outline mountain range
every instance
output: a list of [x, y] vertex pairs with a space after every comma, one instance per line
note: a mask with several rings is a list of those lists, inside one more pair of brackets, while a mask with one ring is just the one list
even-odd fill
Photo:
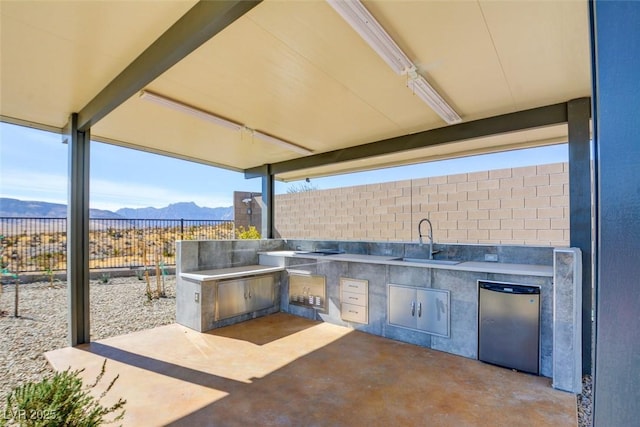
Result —
[[[215, 220], [234, 220], [233, 206], [211, 208], [201, 207], [193, 202], [181, 202], [172, 204], [162, 208], [123, 208], [116, 211], [90, 209], [90, 217], [97, 219], [117, 219], [121, 218], [132, 219], [182, 219]], [[52, 218], [64, 218], [67, 214], [67, 206], [63, 204], [52, 203], [37, 201], [26, 201], [8, 198], [0, 198], [0, 217], [29, 217]]]

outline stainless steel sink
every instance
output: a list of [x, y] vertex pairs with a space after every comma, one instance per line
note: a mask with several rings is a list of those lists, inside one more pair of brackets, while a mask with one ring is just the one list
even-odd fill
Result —
[[344, 251], [336, 249], [318, 249], [316, 250], [312, 250], [308, 251], [300, 250], [295, 251], [296, 254], [300, 254], [302, 255], [306, 254], [319, 256], [333, 255], [342, 254], [345, 252]]
[[447, 260], [440, 260], [420, 258], [403, 257], [403, 258], [396, 259], [402, 261], [407, 262], [411, 262], [427, 264], [453, 265], [455, 265], [461, 263], [461, 261]]

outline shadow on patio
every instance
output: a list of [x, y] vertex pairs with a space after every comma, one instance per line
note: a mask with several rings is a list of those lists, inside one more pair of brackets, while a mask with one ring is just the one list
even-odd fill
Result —
[[99, 371], [103, 360], [107, 359], [107, 377], [121, 376], [107, 397], [127, 399], [125, 425], [216, 425], [276, 425], [280, 426], [321, 425], [341, 426], [386, 425], [474, 426], [479, 425], [576, 426], [576, 396], [552, 389], [548, 379], [514, 372], [475, 361], [359, 332], [346, 328], [280, 313], [202, 334], [176, 324], [103, 340], [86, 345], [49, 352], [45, 355], [55, 369], [85, 368], [84, 376], [92, 380]]

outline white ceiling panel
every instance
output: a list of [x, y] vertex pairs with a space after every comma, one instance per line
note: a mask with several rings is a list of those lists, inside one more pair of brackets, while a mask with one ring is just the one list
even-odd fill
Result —
[[[396, 74], [324, 0], [298, 1], [269, 0], [259, 4], [148, 85], [149, 90], [234, 121], [251, 128], [321, 153], [446, 126], [437, 115], [407, 88], [407, 77]], [[368, 9], [464, 122], [590, 96], [588, 15], [587, 4], [582, 1], [383, 1], [364, 2]], [[70, 113], [79, 111], [193, 5], [195, 1], [166, 1], [18, 2], [2, 0], [0, 4], [0, 114], [7, 120], [16, 119], [59, 128], [64, 126]], [[115, 143], [240, 170], [301, 157], [297, 152], [255, 139], [249, 130], [232, 131], [133, 96], [91, 128], [92, 135]], [[414, 152], [331, 165], [303, 172], [323, 174], [440, 157], [526, 145], [544, 144], [566, 137], [566, 126], [547, 134], [542, 129], [516, 136], [483, 139], [481, 143], [467, 141]]]
[[514, 107], [519, 110], [547, 104], [588, 95], [585, 91], [590, 86], [590, 56], [588, 40], [588, 11], [586, 2], [564, 1], [506, 2], [481, 1], [480, 4], [505, 76], [514, 100]]
[[1, 71], [0, 88], [0, 115], [61, 128], [66, 124], [70, 113], [79, 111], [103, 88], [149, 45], [192, 6], [196, 1], [171, 1], [154, 3], [131, 1], [115, 2], [95, 1], [0, 1], [0, 67]]

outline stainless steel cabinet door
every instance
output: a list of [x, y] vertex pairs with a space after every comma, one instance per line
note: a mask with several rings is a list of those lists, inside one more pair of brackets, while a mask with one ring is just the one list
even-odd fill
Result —
[[255, 311], [271, 307], [274, 303], [274, 277], [270, 275], [268, 276], [262, 276], [246, 280], [247, 300], [248, 304], [247, 311]]
[[390, 324], [404, 327], [413, 328], [417, 328], [416, 307], [416, 289], [408, 287], [393, 285], [389, 285], [388, 306], [389, 304], [388, 320]]
[[218, 283], [217, 297], [218, 311], [217, 320], [259, 310], [270, 307], [274, 304], [274, 279], [272, 275], [263, 276], [222, 281]]
[[245, 287], [245, 280], [241, 279], [237, 280], [222, 281], [218, 283], [217, 297], [218, 311], [217, 319], [224, 319], [239, 314], [247, 312], [247, 301]]
[[443, 290], [427, 289], [425, 290], [417, 290], [417, 306], [416, 310], [417, 320], [417, 328], [432, 334], [444, 336], [449, 336], [449, 292]]

